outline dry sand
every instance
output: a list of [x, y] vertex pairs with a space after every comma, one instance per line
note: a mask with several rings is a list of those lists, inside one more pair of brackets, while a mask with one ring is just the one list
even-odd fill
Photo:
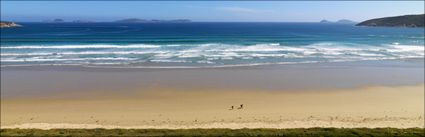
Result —
[[[76, 98], [75, 97], [63, 98], [13, 98], [1, 100], [1, 128], [39, 128], [43, 129], [58, 128], [168, 128], [172, 129], [179, 128], [295, 128], [322, 127], [390, 127], [402, 128], [417, 127], [424, 127], [424, 85], [415, 85], [417, 86], [373, 87], [316, 91], [263, 91], [255, 90], [251, 91], [223, 90], [213, 90], [209, 91], [168, 89], [156, 88], [148, 92], [135, 92], [131, 94], [117, 96], [113, 94], [100, 97], [88, 96]], [[245, 105], [243, 109], [237, 109], [241, 103]], [[229, 110], [232, 105], [236, 106], [234, 110]]]

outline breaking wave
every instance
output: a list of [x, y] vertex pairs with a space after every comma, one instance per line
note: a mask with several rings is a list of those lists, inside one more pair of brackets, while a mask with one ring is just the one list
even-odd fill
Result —
[[395, 43], [376, 45], [368, 45], [353, 43], [325, 42], [320, 42], [307, 45], [285, 45], [278, 43], [266, 43], [246, 45], [215, 43], [195, 44], [171, 44], [167, 45], [143, 44], [117, 45], [108, 44], [90, 45], [53, 45], [47, 46], [41, 45], [1, 46], [1, 66], [14, 65], [22, 65], [26, 63], [47, 64], [74, 64], [97, 65], [116, 65], [131, 64], [134, 66], [143, 66], [147, 63], [151, 64], [158, 63], [163, 64], [171, 63], [178, 66], [193, 65], [199, 65], [209, 67], [225, 66], [258, 65], [315, 62], [359, 61], [364, 60], [403, 59], [410, 58], [424, 58], [424, 45], [405, 45], [395, 42]]

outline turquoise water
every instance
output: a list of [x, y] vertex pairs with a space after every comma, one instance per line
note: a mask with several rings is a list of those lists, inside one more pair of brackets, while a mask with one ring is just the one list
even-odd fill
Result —
[[394, 28], [372, 27], [359, 27], [350, 25], [310, 23], [156, 23], [134, 24], [102, 23], [62, 23], [58, 24], [42, 23], [21, 23], [25, 27], [15, 28], [1, 28], [1, 66], [38, 65], [75, 65], [107, 67], [222, 67], [283, 64], [359, 61], [364, 60], [379, 60], [424, 58], [424, 28]]

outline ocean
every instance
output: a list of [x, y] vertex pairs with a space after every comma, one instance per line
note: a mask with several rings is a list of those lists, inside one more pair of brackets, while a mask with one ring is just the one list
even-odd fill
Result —
[[1, 66], [64, 65], [77, 65], [91, 67], [170, 68], [202, 68], [248, 66], [280, 64], [316, 63], [333, 62], [343, 62], [373, 60], [392, 60], [424, 58], [424, 39], [425, 33], [423, 28], [360, 27], [347, 24], [319, 23], [199, 23], [143, 23], [139, 24], [109, 23], [21, 23], [22, 27], [1, 29]]

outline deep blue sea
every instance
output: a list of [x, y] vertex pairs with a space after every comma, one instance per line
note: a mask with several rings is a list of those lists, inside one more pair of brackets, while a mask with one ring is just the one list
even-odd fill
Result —
[[20, 23], [24, 27], [14, 28], [1, 28], [1, 66], [40, 65], [76, 65], [106, 67], [202, 67], [223, 67], [280, 64], [314, 63], [327, 62], [339, 62], [369, 60], [378, 60], [424, 58], [424, 28], [397, 28], [375, 27], [358, 27], [354, 25], [313, 23], [149, 23], [135, 24], [101, 23]]

